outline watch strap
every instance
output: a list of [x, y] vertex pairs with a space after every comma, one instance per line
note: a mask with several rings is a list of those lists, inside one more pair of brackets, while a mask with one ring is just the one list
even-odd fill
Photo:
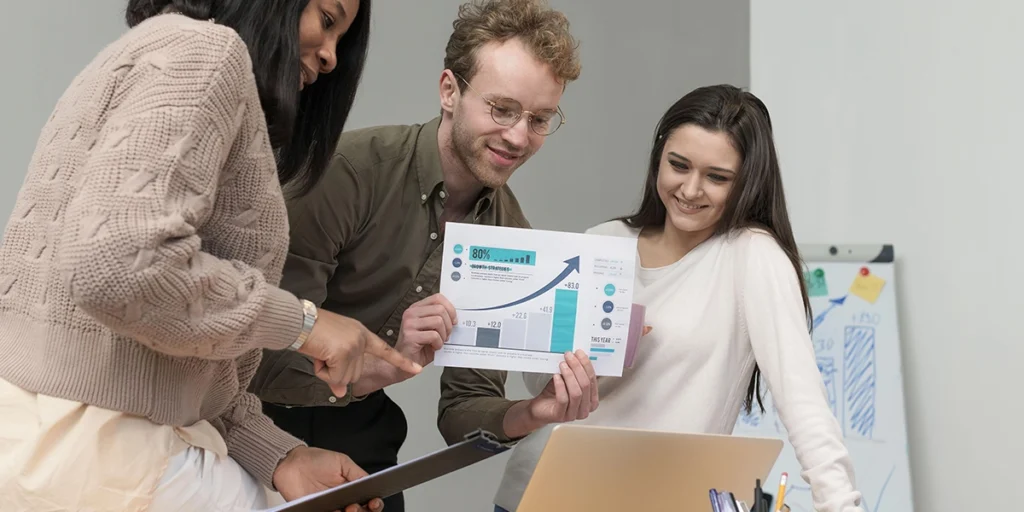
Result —
[[301, 299], [303, 310], [303, 324], [298, 337], [288, 349], [298, 351], [307, 340], [317, 319], [317, 307], [311, 302], [305, 299]]

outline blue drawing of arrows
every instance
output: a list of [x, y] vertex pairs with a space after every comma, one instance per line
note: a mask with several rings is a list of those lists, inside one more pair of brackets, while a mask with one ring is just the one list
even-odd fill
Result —
[[545, 293], [553, 288], [563, 281], [573, 272], [579, 272], [579, 255], [564, 261], [566, 268], [556, 277], [550, 282], [543, 287], [529, 295], [520, 299], [501, 305], [482, 308], [457, 308], [466, 311], [483, 311], [501, 309], [517, 305], [533, 299]]
[[813, 324], [813, 328], [816, 329], [819, 325], [823, 323], [828, 313], [834, 309], [835, 307], [843, 305], [847, 297], [848, 296], [843, 296], [843, 297], [829, 300], [830, 304], [828, 308], [823, 311], [818, 315], [814, 319]]

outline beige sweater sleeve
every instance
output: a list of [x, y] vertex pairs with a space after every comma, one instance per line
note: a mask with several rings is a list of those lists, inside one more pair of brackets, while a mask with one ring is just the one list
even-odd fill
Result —
[[[295, 447], [305, 445], [302, 441], [285, 432], [275, 425], [262, 411], [262, 401], [252, 393], [240, 392], [233, 403], [219, 418], [224, 432], [229, 455], [267, 487], [273, 489], [273, 475], [279, 462]], [[239, 374], [244, 380], [255, 372], [260, 360], [259, 351], [255, 351], [238, 360]]]
[[77, 195], [68, 208], [67, 218], [78, 226], [66, 230], [58, 243], [58, 263], [75, 304], [114, 331], [167, 355], [231, 360], [254, 348], [283, 349], [295, 340], [301, 328], [302, 310], [298, 298], [266, 281], [260, 269], [238, 261], [227, 261], [204, 251], [204, 243], [199, 234], [211, 214], [227, 160], [236, 140], [256, 135], [239, 132], [245, 110], [261, 108], [244, 100], [253, 89], [248, 53], [243, 42], [228, 29], [210, 23], [209, 29], [178, 31], [160, 52], [146, 55], [147, 63], [137, 63], [112, 101], [113, 105], [82, 170]]

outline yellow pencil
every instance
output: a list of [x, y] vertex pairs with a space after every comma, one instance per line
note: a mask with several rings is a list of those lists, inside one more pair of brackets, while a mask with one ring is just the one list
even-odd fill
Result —
[[784, 504], [784, 500], [787, 481], [788, 477], [788, 473], [784, 472], [781, 474], [777, 500], [776, 498], [775, 511], [777, 512], [781, 512]]

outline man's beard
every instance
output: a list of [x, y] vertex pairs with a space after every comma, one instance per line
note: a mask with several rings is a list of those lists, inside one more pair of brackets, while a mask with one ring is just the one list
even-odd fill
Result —
[[[508, 171], [508, 175], [493, 168], [488, 161], [489, 150], [483, 145], [478, 150], [474, 145], [474, 139], [457, 116], [453, 121], [451, 144], [451, 148], [455, 156], [478, 182], [485, 187], [496, 189], [502, 187], [506, 182], [508, 178], [518, 165]], [[520, 161], [524, 160], [521, 156]]]

